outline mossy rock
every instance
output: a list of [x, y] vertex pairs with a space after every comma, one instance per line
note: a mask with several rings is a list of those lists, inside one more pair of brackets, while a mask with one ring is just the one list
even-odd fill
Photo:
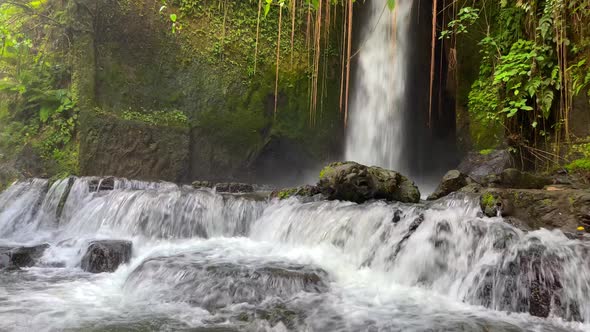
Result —
[[277, 198], [280, 200], [282, 200], [297, 196], [300, 197], [312, 197], [321, 193], [318, 187], [309, 185], [305, 185], [300, 187], [290, 188], [286, 188], [279, 191], [275, 191], [271, 193], [271, 198]]
[[498, 216], [502, 204], [498, 194], [494, 192], [484, 192], [480, 197], [480, 206], [484, 214], [489, 217], [494, 217]]
[[490, 217], [501, 216], [509, 219], [512, 223], [525, 230], [533, 230], [541, 228], [552, 229], [558, 228], [564, 231], [573, 232], [580, 226], [590, 230], [590, 193], [586, 190], [563, 188], [556, 190], [487, 188], [480, 194], [480, 206], [484, 214]]
[[320, 173], [320, 179], [317, 185], [321, 193], [325, 195], [327, 199], [351, 201], [358, 203], [362, 203], [374, 199], [383, 199], [389, 201], [396, 201], [408, 203], [417, 203], [420, 199], [420, 193], [416, 185], [406, 177], [394, 171], [378, 167], [371, 167], [359, 164], [355, 162], [338, 162], [327, 165]]

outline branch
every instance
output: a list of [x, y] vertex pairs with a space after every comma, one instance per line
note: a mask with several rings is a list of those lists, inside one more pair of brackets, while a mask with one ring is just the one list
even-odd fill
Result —
[[5, 1], [4, 3], [8, 5], [12, 5], [23, 9], [30, 13], [33, 16], [37, 16], [52, 22], [56, 25], [60, 27], [66, 26], [62, 23], [49, 16], [39, 13], [36, 12], [35, 9], [25, 4], [17, 2], [11, 1]]

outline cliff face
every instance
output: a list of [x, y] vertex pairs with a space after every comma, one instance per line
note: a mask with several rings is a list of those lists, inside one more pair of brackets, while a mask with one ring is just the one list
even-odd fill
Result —
[[[277, 109], [275, 114], [275, 67], [278, 14], [274, 9], [261, 22], [257, 56], [255, 61], [257, 2], [232, 2], [221, 7], [217, 1], [175, 1], [162, 9], [159, 1], [122, 1], [102, 0], [87, 6], [94, 12], [89, 23], [93, 28], [92, 38], [79, 38], [77, 59], [94, 58], [94, 62], [80, 61], [74, 71], [84, 73], [76, 84], [88, 87], [80, 91], [93, 91], [83, 98], [89, 101], [84, 107], [80, 125], [80, 173], [91, 175], [111, 175], [150, 179], [179, 180], [211, 180], [234, 179], [262, 182], [275, 182], [288, 174], [301, 174], [338, 155], [342, 132], [338, 109], [340, 64], [337, 56], [327, 56], [336, 49], [337, 33], [326, 37], [319, 74], [317, 121], [314, 127], [309, 125], [310, 93], [310, 70], [307, 58], [315, 52], [307, 48], [305, 38], [305, 23], [298, 18], [294, 40], [291, 46], [291, 22], [285, 11], [282, 28]], [[169, 172], [151, 169], [145, 164], [137, 168], [137, 159], [124, 157], [129, 149], [146, 160], [164, 157], [177, 167]], [[133, 137], [132, 133], [147, 132], [149, 137]], [[173, 127], [166, 125], [170, 117], [177, 118]], [[171, 14], [177, 16], [172, 33]], [[110, 116], [99, 121], [103, 113]]]

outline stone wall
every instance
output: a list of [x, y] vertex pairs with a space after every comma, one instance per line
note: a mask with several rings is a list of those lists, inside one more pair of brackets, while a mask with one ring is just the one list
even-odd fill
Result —
[[115, 176], [148, 180], [163, 180], [177, 182], [186, 182], [189, 166], [188, 158], [189, 154], [189, 130], [184, 128], [154, 126], [143, 122], [124, 120], [109, 115], [86, 112], [82, 115], [80, 139], [80, 169], [82, 175]]
[[[294, 49], [284, 52], [280, 68], [278, 110], [274, 113], [275, 68], [274, 55], [278, 14], [272, 11], [261, 23], [258, 69], [254, 74], [254, 46], [252, 42], [256, 35], [257, 3], [233, 2], [226, 18], [217, 16], [218, 2], [199, 2], [199, 10], [189, 15], [180, 15], [179, 9], [171, 7], [165, 10], [178, 13], [184, 27], [181, 33], [171, 34], [169, 16], [158, 13], [162, 3], [155, 0], [99, 0], [100, 8], [95, 14], [93, 50], [91, 55], [76, 54], [78, 57], [94, 59], [95, 70], [88, 70], [88, 62], [78, 61], [77, 72], [84, 73], [85, 82], [92, 82], [93, 95], [91, 107], [85, 107], [81, 122], [80, 168], [83, 175], [107, 175], [173, 180], [233, 180], [275, 182], [263, 175], [271, 168], [276, 179], [291, 173], [293, 169], [285, 166], [285, 160], [306, 159], [300, 162], [287, 162], [289, 166], [308, 165], [310, 159], [320, 164], [332, 159], [338, 153], [343, 134], [342, 122], [338, 112], [340, 67], [338, 57], [330, 57], [325, 72], [325, 86], [320, 82], [318, 118], [315, 126], [309, 126], [309, 80], [304, 34], [295, 34]], [[127, 121], [126, 112], [145, 114], [173, 111], [183, 113], [189, 118], [186, 131]], [[289, 142], [290, 149], [269, 149], [269, 141]], [[284, 38], [284, 49], [290, 49], [289, 38]], [[166, 159], [161, 166], [155, 162], [160, 158]], [[227, 30], [222, 40], [219, 34], [220, 30]], [[77, 49], [89, 51], [82, 44]], [[294, 63], [289, 60], [294, 51]], [[91, 84], [79, 84], [84, 88]], [[150, 147], [155, 142], [157, 148]]]

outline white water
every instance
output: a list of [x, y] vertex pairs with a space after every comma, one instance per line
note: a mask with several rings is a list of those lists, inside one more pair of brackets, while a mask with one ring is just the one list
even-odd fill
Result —
[[[75, 180], [60, 219], [56, 218], [57, 205], [66, 191], [67, 180], [55, 183], [47, 192], [47, 181], [35, 180], [18, 183], [0, 195], [0, 245], [51, 243], [38, 265], [18, 272], [0, 272], [0, 331], [63, 331], [150, 330], [250, 331], [590, 331], [590, 325], [564, 321], [561, 317], [590, 321], [590, 245], [566, 238], [562, 233], [542, 230], [525, 234], [499, 219], [479, 218], [476, 201], [463, 197], [450, 198], [426, 205], [408, 205], [379, 202], [360, 205], [342, 202], [261, 201], [246, 197], [224, 195], [170, 184], [117, 180], [113, 191], [90, 192], [91, 177]], [[133, 240], [133, 259], [115, 272], [92, 275], [80, 270], [79, 263], [89, 240], [106, 238]], [[544, 319], [510, 311], [526, 311], [532, 281], [553, 285], [558, 278], [560, 306], [554, 303], [552, 317]]]
[[[408, 39], [411, 35], [409, 29], [410, 14], [414, 1], [410, 0], [396, 1], [395, 18], [396, 25], [394, 30], [392, 14], [386, 7], [386, 0], [371, 0], [366, 4], [370, 13], [370, 18], [365, 26], [361, 36], [362, 43], [358, 59], [355, 87], [351, 94], [351, 116], [346, 143], [346, 159], [356, 161], [363, 164], [378, 166], [408, 174], [408, 170], [402, 162], [402, 150], [404, 135], [404, 110], [402, 104], [406, 93], [405, 84], [407, 77]], [[395, 30], [396, 36], [392, 35]]]

